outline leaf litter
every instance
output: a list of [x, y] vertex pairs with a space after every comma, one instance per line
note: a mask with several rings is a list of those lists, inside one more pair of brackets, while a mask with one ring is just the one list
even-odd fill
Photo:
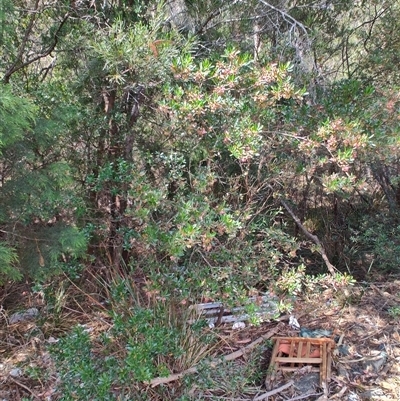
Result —
[[[362, 283], [337, 291], [331, 287], [316, 296], [312, 294], [304, 294], [297, 297], [292, 313], [256, 326], [248, 325], [244, 328], [233, 329], [231, 324], [223, 324], [213, 329], [220, 338], [216, 357], [235, 353], [235, 357], [213, 368], [209, 376], [220, 380], [210, 381], [211, 387], [204, 389], [198, 384], [193, 384], [190, 396], [200, 400], [225, 399], [286, 401], [291, 400], [346, 400], [351, 401], [366, 400], [395, 401], [400, 399], [400, 280], [394, 280], [383, 283]], [[18, 401], [24, 398], [49, 401], [58, 399], [57, 386], [59, 382], [56, 369], [47, 350], [48, 345], [55, 342], [77, 324], [85, 325], [94, 339], [110, 327], [107, 315], [94, 307], [91, 299], [79, 309], [66, 304], [57, 320], [48, 315], [42, 316], [43, 301], [26, 291], [26, 287], [15, 285], [11, 291], [23, 294], [10, 303], [3, 291], [0, 295], [2, 305], [7, 304], [7, 309], [2, 307], [0, 315], [0, 399]], [[304, 329], [331, 333], [335, 339], [336, 346], [332, 356], [332, 370], [331, 379], [326, 388], [321, 388], [315, 377], [304, 367], [294, 374], [282, 373], [276, 376], [273, 383], [268, 383], [268, 368], [272, 345], [269, 339], [258, 342], [262, 354], [253, 369], [258, 370], [259, 380], [248, 383], [233, 391], [225, 372], [241, 372], [253, 363], [254, 352], [238, 352], [273, 330], [276, 336], [297, 337]], [[16, 313], [23, 313], [31, 308], [38, 308], [39, 315], [10, 325], [9, 317]], [[290, 317], [297, 319], [300, 328], [289, 324]], [[149, 389], [149, 399], [157, 399], [153, 391]], [[170, 386], [179, 386], [180, 379]]]

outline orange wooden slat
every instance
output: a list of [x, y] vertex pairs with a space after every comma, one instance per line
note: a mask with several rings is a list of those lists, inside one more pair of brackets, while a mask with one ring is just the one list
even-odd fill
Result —
[[[301, 342], [303, 341], [299, 342], [298, 347], [298, 357], [302, 357], [302, 354], [303, 342]], [[299, 367], [302, 367], [303, 365], [304, 364], [300, 364]]]
[[331, 365], [332, 361], [331, 352], [331, 343], [328, 343], [327, 350], [327, 372], [326, 379], [328, 383], [331, 379]]
[[[291, 342], [290, 347], [289, 356], [285, 359], [295, 359], [293, 360], [297, 359], [293, 356], [295, 356], [295, 342]], [[295, 367], [294, 363], [293, 364], [292, 362], [291, 367]], [[289, 362], [288, 360], [286, 361]], [[293, 361], [295, 362], [297, 361]]]
[[275, 360], [275, 362], [282, 363], [294, 363], [313, 364], [321, 364], [322, 362], [322, 358], [311, 358], [303, 357], [305, 358], [291, 357], [276, 357]]
[[308, 341], [312, 343], [313, 344], [318, 344], [326, 342], [331, 342], [333, 345], [334, 341], [332, 339], [328, 338], [316, 338], [296, 337], [272, 337], [272, 340], [275, 340], [279, 338], [281, 341], [284, 340], [285, 340], [291, 343], [292, 342], [301, 342]]
[[326, 378], [326, 343], [324, 343], [320, 345], [320, 351], [322, 359], [322, 364], [320, 372], [320, 381], [321, 383], [325, 382]]
[[280, 343], [280, 339], [278, 338], [277, 338], [274, 345], [271, 360], [270, 365], [271, 371], [272, 369], [271, 375], [271, 379], [272, 381], [275, 380], [275, 376], [277, 371], [279, 368], [279, 363], [276, 362], [276, 358], [278, 353]]
[[311, 346], [311, 342], [307, 342], [306, 349], [306, 357], [309, 357], [310, 355]]

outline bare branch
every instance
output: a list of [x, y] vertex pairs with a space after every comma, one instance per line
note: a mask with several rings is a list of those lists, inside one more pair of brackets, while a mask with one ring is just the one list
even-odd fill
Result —
[[196, 35], [202, 34], [207, 25], [215, 18], [220, 15], [222, 11], [221, 9], [217, 9], [211, 13], [201, 25], [201, 26], [196, 29]]
[[330, 273], [333, 275], [335, 274], [335, 268], [330, 262], [327, 256], [324, 248], [318, 237], [309, 232], [301, 222], [300, 220], [285, 201], [281, 199], [280, 201], [282, 205], [291, 216], [297, 225], [307, 237], [315, 243], [318, 247], [321, 255]]
[[267, 392], [261, 395], [256, 397], [253, 401], [261, 401], [269, 398], [270, 396], [275, 395], [287, 389], [293, 385], [295, 381], [291, 380], [290, 381], [283, 385], [277, 388]]
[[283, 10], [276, 7], [264, 0], [259, 0], [259, 2], [271, 9], [275, 11], [281, 15], [285, 21], [290, 22], [293, 26], [297, 26], [298, 27], [308, 36], [308, 32], [306, 27], [300, 22]]
[[19, 49], [14, 62], [12, 66], [10, 66], [3, 79], [4, 83], [8, 83], [11, 75], [22, 58], [24, 52], [28, 42], [29, 37], [31, 33], [36, 19], [38, 7], [39, 7], [39, 0], [36, 0], [34, 7], [34, 8], [31, 12], [31, 17], [27, 27]]
[[66, 13], [63, 18], [61, 22], [54, 35], [53, 42], [46, 50], [39, 54], [29, 59], [21, 64], [19, 64], [21, 61], [22, 55], [24, 51], [35, 20], [35, 15], [34, 13], [31, 19], [30, 24], [27, 29], [22, 43], [20, 49], [18, 53], [15, 61], [11, 67], [7, 70], [3, 78], [3, 83], [8, 83], [12, 75], [16, 72], [28, 66], [36, 61], [48, 56], [55, 48], [58, 42], [60, 32], [62, 28], [68, 19], [70, 15], [69, 13]]

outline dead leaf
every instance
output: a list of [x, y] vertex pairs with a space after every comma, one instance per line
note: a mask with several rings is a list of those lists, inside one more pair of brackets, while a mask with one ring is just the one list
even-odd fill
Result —
[[394, 339], [399, 342], [400, 342], [400, 336], [398, 332], [399, 331], [394, 331], [392, 334], [393, 339]]
[[381, 381], [380, 386], [383, 388], [387, 390], [397, 390], [399, 386], [398, 383], [382, 382]]

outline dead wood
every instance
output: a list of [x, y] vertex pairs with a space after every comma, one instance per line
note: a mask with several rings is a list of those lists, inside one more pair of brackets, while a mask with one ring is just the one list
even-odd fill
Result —
[[261, 401], [271, 396], [279, 393], [285, 390], [290, 387], [295, 383], [293, 382], [295, 381], [291, 380], [290, 381], [282, 386], [267, 392], [253, 399], [253, 401]]
[[329, 271], [332, 275], [335, 275], [335, 272], [336, 268], [330, 263], [329, 259], [326, 254], [325, 250], [321, 242], [317, 236], [309, 232], [285, 201], [281, 199], [280, 201], [282, 205], [290, 215], [293, 219], [297, 225], [302, 231], [305, 235], [308, 238], [314, 242], [318, 247], [319, 252], [321, 255]]
[[22, 388], [27, 391], [32, 395], [34, 399], [39, 400], [40, 400], [40, 398], [35, 392], [25, 385], [19, 381], [15, 379], [11, 376], [9, 376], [9, 379], [16, 384]]

